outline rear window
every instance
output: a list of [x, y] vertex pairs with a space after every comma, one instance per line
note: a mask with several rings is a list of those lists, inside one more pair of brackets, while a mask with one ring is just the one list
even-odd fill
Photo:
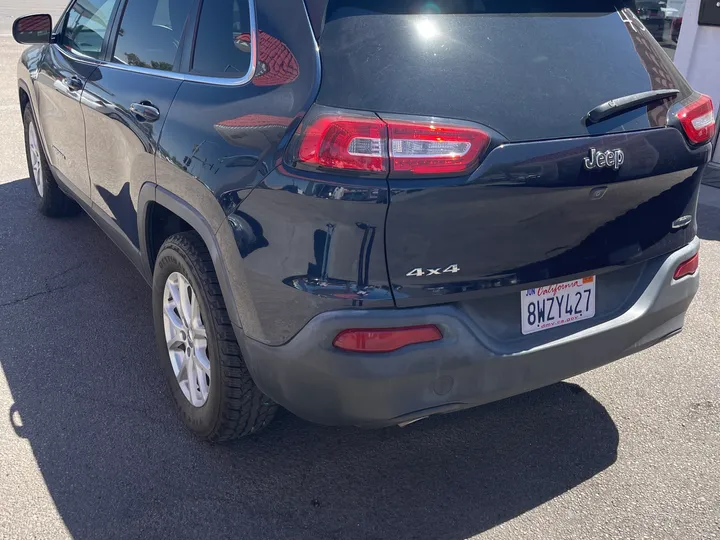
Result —
[[680, 101], [693, 92], [638, 16], [636, 3], [613, 0], [329, 0], [327, 18], [319, 41], [324, 74], [317, 103], [328, 106], [387, 113], [429, 116], [471, 121], [492, 128], [511, 141], [545, 140], [641, 130], [665, 126], [672, 99], [662, 100], [593, 125], [583, 121], [590, 110], [612, 99], [653, 90], [678, 89]]
[[329, 0], [327, 19], [339, 16], [350, 15], [343, 10], [355, 10], [368, 11], [386, 14], [497, 14], [520, 13], [574, 13], [607, 12], [626, 7], [634, 8], [634, 1], [589, 0], [437, 0], [433, 1], [421, 0], [398, 0], [394, 1], [380, 0]]
[[250, 13], [248, 0], [217, 0], [204, 2], [198, 25], [192, 68], [193, 73], [204, 75], [239, 78], [245, 75], [250, 68], [251, 56]]

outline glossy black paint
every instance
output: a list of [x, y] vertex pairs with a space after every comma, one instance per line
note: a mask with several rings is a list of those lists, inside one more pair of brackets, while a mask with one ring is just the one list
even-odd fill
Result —
[[376, 180], [329, 179], [309, 173], [290, 172], [282, 166], [271, 172], [239, 208], [229, 216], [232, 231], [241, 253], [254, 300], [258, 306], [259, 334], [251, 334], [258, 340], [278, 344], [288, 340], [316, 314], [331, 310], [362, 307], [393, 307], [393, 297], [389, 287], [385, 259], [385, 221], [388, 205], [387, 188]]
[[[387, 219], [387, 244], [389, 272], [398, 307], [421, 305], [481, 297], [493, 289], [550, 280], [642, 262], [678, 249], [696, 237], [696, 223], [678, 230], [672, 228], [673, 221], [685, 215], [694, 216], [700, 180], [712, 147], [689, 148], [679, 130], [671, 128], [596, 137], [501, 145], [490, 153], [475, 173], [467, 178], [423, 180], [389, 180], [393, 200]], [[624, 149], [625, 162], [619, 171], [608, 169], [586, 170], [583, 164], [591, 149]], [[444, 268], [456, 264], [461, 272], [419, 277], [405, 275], [416, 268]]]
[[[337, 12], [324, 24], [325, 1], [275, 0], [256, 2], [258, 63], [254, 78], [245, 84], [187, 78], [200, 1], [194, 1], [172, 72], [130, 70], [109, 62], [118, 20], [106, 37], [101, 61], [72, 57], [55, 44], [29, 48], [23, 55], [18, 75], [40, 120], [41, 133], [58, 178], [148, 277], [154, 260], [154, 204], [168, 209], [201, 233], [211, 252], [233, 323], [249, 338], [271, 346], [285, 344], [316, 315], [333, 310], [387, 308], [480, 300], [518, 287], [584, 273], [605, 273], [676, 250], [693, 240], [696, 225], [671, 231], [671, 221], [695, 211], [699, 181], [710, 148], [690, 149], [679, 130], [667, 124], [670, 100], [588, 126], [581, 119], [592, 107], [617, 96], [672, 84], [686, 98], [692, 91], [668, 60], [616, 13], [570, 15], [557, 17], [443, 15], [429, 18], [439, 32], [424, 37], [413, 18]], [[285, 149], [306, 112], [314, 102], [381, 113], [417, 114], [472, 120], [488, 127], [494, 141], [479, 169], [469, 177], [413, 180], [362, 179], [294, 170], [282, 164]], [[582, 163], [590, 148], [624, 148], [627, 158], [622, 170], [583, 171]], [[407, 277], [412, 269], [444, 268], [453, 265], [460, 271], [436, 277]], [[152, 122], [132, 112], [133, 103], [156, 108], [160, 116]], [[590, 69], [603, 54], [613, 58], [605, 73]], [[584, 47], [567, 46], [589, 24]], [[82, 90], [72, 91], [63, 82], [78, 77]], [[520, 54], [534, 47], [535, 55]], [[499, 63], [503, 50], [510, 56]]]
[[[163, 132], [156, 164], [158, 185], [193, 203], [217, 233], [229, 277], [230, 294], [237, 299], [238, 311], [233, 321], [252, 337], [268, 343], [283, 343], [323, 308], [311, 295], [299, 292], [283, 280], [306, 272], [317, 242], [314, 235], [322, 216], [305, 209], [304, 198], [292, 193], [292, 187], [277, 191], [270, 179], [298, 122], [313, 102], [318, 90], [320, 65], [315, 42], [303, 3], [271, 0], [257, 4], [259, 69], [251, 83], [239, 87], [188, 81], [183, 82], [176, 95]], [[256, 187], [258, 203], [269, 199], [259, 192], [270, 194], [267, 212], [245, 200]], [[305, 255], [304, 266], [282, 264], [284, 258], [295, 260], [294, 251]], [[388, 287], [384, 259], [377, 259], [379, 273], [385, 278], [382, 285]], [[273, 233], [280, 227], [291, 235], [283, 239]], [[334, 302], [335, 307], [350, 306], [353, 302], [344, 299]], [[384, 210], [377, 220], [382, 227], [385, 215]], [[338, 230], [341, 240], [346, 234]], [[290, 214], [297, 220], [290, 223]]]
[[[137, 203], [141, 186], [147, 182], [155, 183], [155, 152], [174, 97], [182, 81], [157, 75], [125, 71], [110, 64], [98, 66], [88, 81], [83, 94], [83, 114], [85, 122], [87, 165], [92, 184], [92, 204], [113, 219], [135, 248], [139, 248], [139, 236], [137, 216]], [[160, 112], [158, 120], [150, 122], [131, 111], [131, 107], [134, 103], [152, 105]]]
[[[24, 51], [21, 62], [28, 67], [23, 71], [27, 73], [24, 79], [32, 94], [31, 99], [44, 141], [48, 159], [54, 170], [58, 173], [89, 201], [91, 193], [91, 186], [87, 168], [86, 152], [84, 143], [85, 131], [81, 108], [82, 89], [96, 67], [94, 63], [66, 55], [57, 45], [38, 45]], [[79, 89], [72, 88], [73, 82], [79, 83]]]

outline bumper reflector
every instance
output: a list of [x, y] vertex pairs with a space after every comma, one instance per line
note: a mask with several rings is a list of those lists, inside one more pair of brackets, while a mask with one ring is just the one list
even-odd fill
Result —
[[345, 351], [355, 352], [381, 353], [394, 351], [409, 345], [439, 341], [443, 337], [441, 331], [433, 325], [399, 328], [365, 329], [353, 329], [345, 330], [338, 334], [333, 343], [335, 347]]
[[695, 274], [698, 270], [699, 264], [699, 253], [690, 259], [680, 264], [677, 268], [674, 275], [674, 279], [678, 280], [684, 277]]

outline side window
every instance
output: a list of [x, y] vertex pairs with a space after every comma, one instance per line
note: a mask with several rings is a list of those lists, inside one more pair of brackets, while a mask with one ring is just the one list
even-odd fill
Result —
[[192, 73], [201, 75], [233, 77], [237, 78], [242, 77], [249, 71], [251, 59], [250, 20], [249, 0], [204, 0], [198, 24], [192, 67]]
[[133, 66], [168, 71], [172, 71], [178, 51], [179, 45], [192, 2], [192, 0], [129, 0], [125, 8], [120, 25], [113, 54], [113, 61]]
[[110, 19], [117, 0], [78, 0], [68, 11], [65, 25], [60, 42], [61, 46], [71, 52], [98, 59], [101, 55], [103, 42], [108, 28]]

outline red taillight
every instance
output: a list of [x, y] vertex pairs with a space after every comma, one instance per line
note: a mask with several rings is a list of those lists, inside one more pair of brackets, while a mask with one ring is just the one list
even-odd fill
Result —
[[476, 166], [481, 153], [486, 149], [490, 141], [490, 136], [478, 128], [431, 119], [424, 121], [407, 121], [384, 118], [388, 124], [390, 143], [390, 157], [392, 173], [397, 176], [404, 175], [435, 175], [440, 176], [460, 174], [469, 172]]
[[363, 352], [374, 353], [391, 352], [412, 344], [428, 343], [442, 340], [442, 334], [436, 326], [432, 325], [423, 326], [400, 328], [372, 329], [354, 329], [346, 330], [337, 335], [333, 343], [336, 348], [351, 352]]
[[674, 275], [674, 279], [678, 280], [684, 277], [695, 274], [698, 270], [699, 266], [699, 253], [690, 259], [680, 264], [677, 268]]
[[695, 144], [701, 144], [710, 141], [715, 133], [715, 119], [713, 105], [711, 98], [706, 95], [702, 95], [698, 99], [680, 109], [676, 114], [689, 140]]
[[318, 117], [304, 129], [297, 154], [297, 159], [302, 163], [320, 168], [344, 169], [374, 173], [382, 173], [387, 171], [387, 151], [386, 147], [387, 131], [386, 125], [377, 117], [328, 115]]
[[380, 118], [373, 113], [341, 110], [315, 105], [304, 119], [288, 149], [288, 161], [290, 165], [306, 169], [343, 171], [364, 175], [375, 175], [403, 177], [418, 175], [453, 176], [469, 173], [477, 166], [481, 155], [490, 143], [490, 137], [485, 131], [466, 122], [423, 118], [392, 116]]

